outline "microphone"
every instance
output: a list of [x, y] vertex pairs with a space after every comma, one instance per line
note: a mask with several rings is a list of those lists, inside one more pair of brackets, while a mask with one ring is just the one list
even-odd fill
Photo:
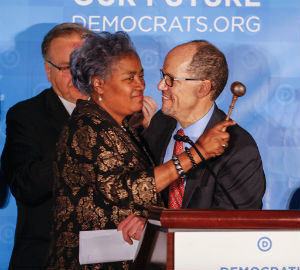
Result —
[[188, 136], [176, 134], [175, 133], [174, 138], [176, 141], [180, 141], [188, 143], [190, 142], [190, 138]]
[[183, 135], [176, 134], [175, 133], [174, 138], [176, 141], [180, 141], [190, 144], [195, 150], [200, 157], [203, 162], [205, 162], [205, 160], [206, 160], [198, 149], [193, 141], [187, 136]]
[[195, 144], [188, 136], [184, 135], [175, 134], [173, 138], [177, 141], [181, 141], [189, 144], [193, 147], [201, 159], [203, 164], [204, 164], [210, 173], [211, 173], [215, 180], [217, 185], [221, 188], [225, 195], [228, 199], [234, 208], [234, 209], [238, 209], [238, 207], [231, 196], [223, 185], [223, 184], [219, 182], [217, 177], [216, 175], [211, 168], [207, 161], [200, 152]]

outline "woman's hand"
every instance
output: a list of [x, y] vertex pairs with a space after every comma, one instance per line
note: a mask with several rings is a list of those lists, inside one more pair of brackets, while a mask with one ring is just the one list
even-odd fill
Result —
[[230, 137], [229, 133], [225, 131], [228, 126], [231, 126], [236, 124], [236, 122], [232, 120], [226, 120], [217, 124], [212, 128], [204, 132], [199, 138], [196, 143], [196, 145], [199, 150], [206, 160], [207, 159], [211, 158], [222, 154], [227, 146], [228, 146], [228, 142]]
[[139, 128], [142, 126], [145, 130], [149, 125], [151, 120], [154, 115], [156, 110], [158, 107], [158, 105], [154, 99], [148, 96], [144, 96], [143, 101], [143, 106], [141, 111], [137, 112], [136, 112], [131, 116], [129, 121], [129, 125], [135, 128]]
[[144, 96], [143, 103], [142, 111], [143, 115], [143, 120], [142, 124], [144, 128], [147, 128], [149, 125], [152, 118], [155, 113], [155, 112], [158, 107], [158, 105], [154, 99], [148, 96]]
[[117, 229], [118, 231], [122, 230], [123, 238], [125, 241], [132, 245], [133, 243], [132, 239], [139, 240], [142, 234], [144, 228], [145, 222], [146, 224], [146, 219], [142, 217], [139, 217], [133, 214], [132, 214], [129, 216], [120, 223]]

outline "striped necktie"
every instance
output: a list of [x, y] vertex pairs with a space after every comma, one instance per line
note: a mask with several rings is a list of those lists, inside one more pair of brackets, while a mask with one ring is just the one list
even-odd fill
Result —
[[[173, 182], [172, 183], [169, 187], [168, 207], [174, 209], [180, 209], [182, 205], [182, 203], [184, 192], [184, 180], [183, 178], [179, 178]], [[173, 155], [175, 154], [178, 155], [183, 152], [183, 142], [176, 141], [174, 146]], [[179, 129], [176, 133], [184, 137], [184, 133], [182, 129]]]

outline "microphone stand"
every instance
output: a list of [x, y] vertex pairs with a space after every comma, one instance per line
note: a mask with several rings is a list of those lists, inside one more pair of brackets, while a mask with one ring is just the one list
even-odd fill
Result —
[[212, 175], [214, 178], [217, 184], [222, 190], [234, 208], [234, 209], [238, 209], [238, 207], [231, 196], [223, 185], [223, 184], [219, 182], [217, 177], [209, 165], [206, 160], [198, 149], [194, 142], [187, 136], [182, 136], [178, 134], [175, 134], [174, 137], [175, 140], [185, 142], [191, 145], [195, 150], [201, 159], [204, 165]]

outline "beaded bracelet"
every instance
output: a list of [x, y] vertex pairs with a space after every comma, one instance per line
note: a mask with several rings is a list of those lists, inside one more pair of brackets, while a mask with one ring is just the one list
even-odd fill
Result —
[[186, 178], [186, 176], [182, 167], [179, 160], [177, 155], [175, 153], [172, 157], [172, 160], [179, 176], [184, 179]]
[[194, 159], [192, 154], [191, 153], [189, 148], [187, 147], [185, 147], [185, 150], [193, 165], [193, 168], [196, 168], [197, 166], [197, 165]]

